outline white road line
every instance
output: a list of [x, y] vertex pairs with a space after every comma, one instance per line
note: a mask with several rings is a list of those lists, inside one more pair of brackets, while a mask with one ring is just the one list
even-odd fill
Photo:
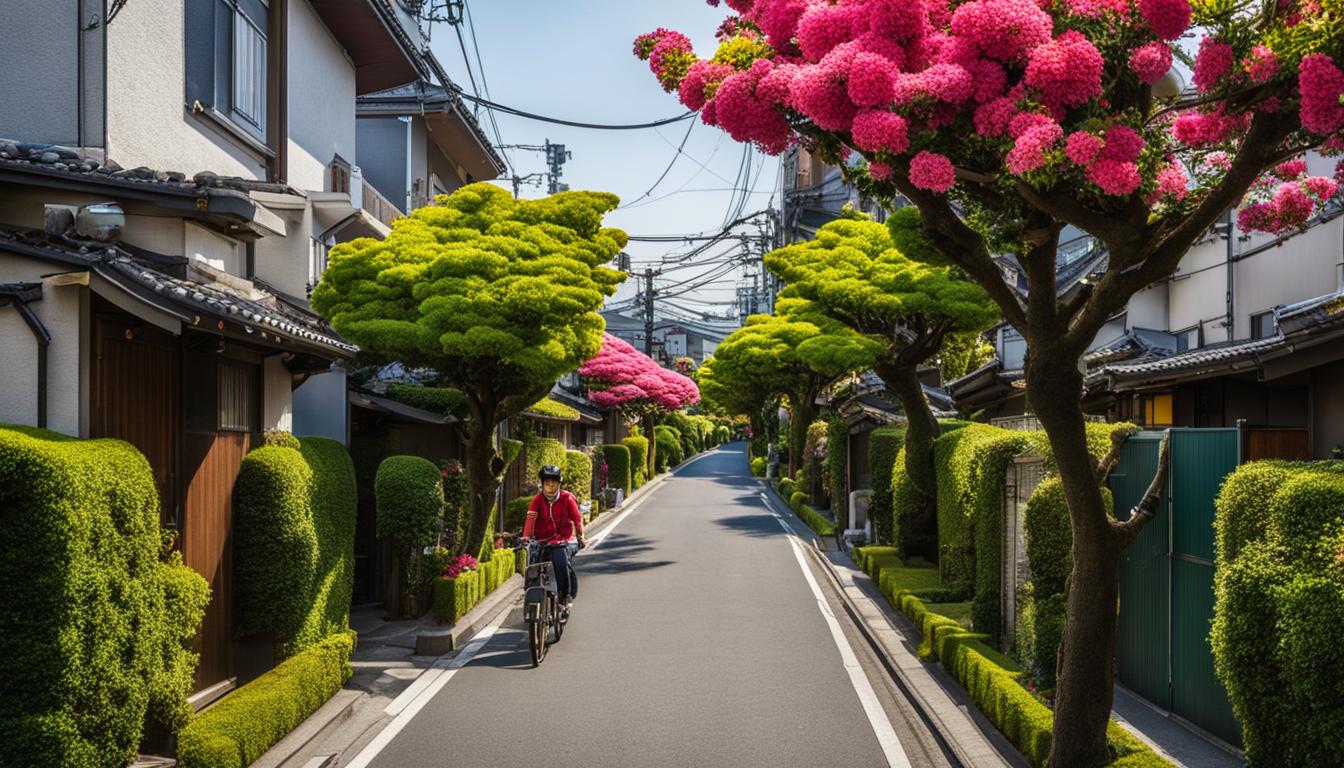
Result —
[[[788, 539], [796, 559], [811, 590], [839, 651], [846, 671], [885, 756], [889, 768], [910, 768], [911, 764], [905, 751], [851, 646], [812, 574], [796, 535], [783, 518], [771, 510], [771, 514], [775, 516], [788, 533]], [[769, 509], [770, 505], [769, 498], [761, 494]]]
[[472, 640], [460, 653], [449, 659], [441, 660], [424, 673], [385, 710], [389, 714], [395, 714], [394, 718], [353, 760], [346, 764], [346, 768], [366, 768], [393, 739], [453, 677], [457, 671], [469, 663], [489, 640], [512, 612], [511, 607], [506, 609], [479, 633]]

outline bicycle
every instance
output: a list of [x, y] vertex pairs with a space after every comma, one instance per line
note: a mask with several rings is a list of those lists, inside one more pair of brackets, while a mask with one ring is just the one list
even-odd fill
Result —
[[550, 554], [554, 546], [571, 546], [570, 544], [552, 545], [528, 540], [519, 550], [526, 549], [528, 564], [525, 571], [523, 614], [528, 626], [529, 645], [533, 667], [538, 666], [545, 657], [548, 648], [547, 635], [554, 629], [554, 643], [561, 639], [564, 626], [568, 620], [568, 611], [562, 609], [558, 593], [558, 587]]

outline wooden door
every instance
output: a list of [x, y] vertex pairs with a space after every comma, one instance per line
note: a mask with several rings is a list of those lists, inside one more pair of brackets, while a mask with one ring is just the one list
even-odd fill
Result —
[[180, 435], [179, 364], [177, 341], [171, 335], [138, 322], [128, 316], [100, 315], [95, 319], [94, 350], [91, 383], [90, 428], [92, 437], [122, 439], [134, 445], [150, 462], [158, 490], [162, 522], [169, 524], [176, 523], [178, 504], [178, 456]]

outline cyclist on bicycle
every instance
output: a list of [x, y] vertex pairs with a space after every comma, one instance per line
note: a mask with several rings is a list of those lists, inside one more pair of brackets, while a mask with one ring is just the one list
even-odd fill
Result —
[[572, 554], [568, 544], [571, 538], [576, 536], [580, 547], [587, 546], [582, 527], [582, 518], [577, 500], [570, 492], [562, 489], [563, 478], [561, 470], [556, 465], [544, 465], [538, 474], [542, 489], [532, 500], [526, 515], [523, 537], [549, 545], [558, 591], [564, 607], [568, 609], [577, 593], [577, 579], [569, 565]]

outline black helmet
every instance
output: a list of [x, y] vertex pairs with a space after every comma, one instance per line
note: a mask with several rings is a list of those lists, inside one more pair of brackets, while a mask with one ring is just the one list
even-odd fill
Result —
[[561, 469], [555, 465], [548, 464], [541, 467], [539, 474], [539, 478], [542, 482], [548, 479], [553, 479], [559, 482], [563, 482], [563, 477]]

